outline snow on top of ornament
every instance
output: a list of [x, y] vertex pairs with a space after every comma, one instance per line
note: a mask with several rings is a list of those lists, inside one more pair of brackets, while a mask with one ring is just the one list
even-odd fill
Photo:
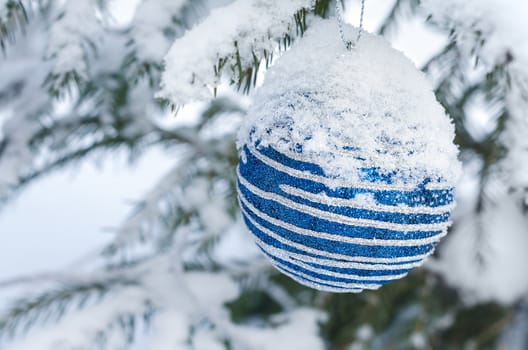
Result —
[[[427, 180], [440, 181], [453, 186], [460, 174], [460, 165], [457, 159], [458, 149], [453, 143], [454, 128], [441, 105], [437, 102], [430, 83], [422, 73], [400, 52], [395, 50], [381, 37], [365, 32], [355, 49], [348, 51], [339, 36], [337, 22], [328, 20], [314, 20], [303, 38], [274, 65], [267, 74], [265, 82], [256, 94], [254, 103], [240, 131], [238, 143], [239, 149], [245, 144], [270, 147], [290, 155], [301, 154], [304, 161], [318, 164], [328, 177], [350, 181], [364, 179], [361, 169], [375, 169], [382, 174], [389, 175], [391, 183], [419, 184]], [[356, 38], [356, 29], [348, 25], [345, 29], [347, 37]]]

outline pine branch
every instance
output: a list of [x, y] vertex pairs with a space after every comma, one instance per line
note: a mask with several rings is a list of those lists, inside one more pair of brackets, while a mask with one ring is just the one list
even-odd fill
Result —
[[406, 19], [411, 16], [415, 14], [420, 4], [420, 0], [396, 0], [394, 4], [378, 30], [378, 34], [385, 36], [389, 36], [397, 30], [398, 25], [402, 19]]
[[28, 20], [27, 12], [23, 3], [21, 0], [9, 0], [5, 3], [4, 8], [0, 8], [0, 47], [4, 54], [6, 53], [7, 45], [14, 43], [16, 36], [16, 32], [19, 31], [23, 33]]
[[[268, 0], [269, 4], [258, 4], [252, 12], [257, 13], [271, 12], [270, 17], [277, 21], [281, 29], [277, 30], [272, 23], [268, 27], [262, 25], [262, 33], [254, 33], [261, 36], [249, 37], [247, 29], [241, 30], [243, 37], [237, 38], [235, 34], [231, 39], [234, 51], [223, 52], [218, 55], [214, 52], [213, 71], [214, 75], [210, 76], [209, 66], [205, 69], [193, 72], [185, 84], [195, 85], [197, 96], [182, 96], [182, 102], [178, 102], [179, 97], [171, 93], [169, 88], [164, 90], [159, 94], [164, 102], [174, 109], [178, 109], [178, 105], [197, 99], [208, 99], [217, 95], [217, 87], [224, 76], [228, 77], [230, 84], [235, 86], [237, 90], [245, 94], [249, 93], [256, 83], [258, 74], [264, 61], [266, 69], [270, 66], [276, 53], [288, 50], [295, 38], [302, 36], [308, 27], [308, 16], [312, 13], [317, 16], [326, 17], [332, 2], [331, 0], [316, 0], [312, 7], [309, 1], [297, 0], [297, 11], [292, 11], [293, 6], [272, 4], [274, 0]], [[186, 44], [176, 42], [173, 49], [175, 53], [172, 58], [170, 51], [166, 59], [166, 66], [172, 66], [172, 61], [177, 62], [179, 49]], [[283, 18], [277, 7], [288, 8], [291, 18]], [[213, 24], [228, 11], [232, 11], [231, 6], [211, 20]], [[261, 19], [255, 19], [248, 15], [247, 23], [258, 23]], [[199, 32], [196, 36], [205, 37], [213, 37], [219, 34], [207, 35]], [[212, 42], [209, 47], [223, 47], [224, 45]], [[175, 73], [164, 73], [165, 76], [180, 76]], [[196, 57], [204, 57], [202, 53], [196, 53]], [[195, 68], [195, 61], [190, 66]], [[233, 3], [232, 7], [239, 6]], [[168, 83], [171, 78], [166, 78]], [[181, 68], [185, 70], [182, 63]], [[164, 83], [162, 78], [162, 88]]]
[[128, 45], [130, 50], [125, 59], [125, 67], [133, 81], [138, 81], [146, 76], [152, 86], [158, 87], [162, 68], [162, 60], [174, 40], [182, 36], [185, 31], [205, 15], [206, 10], [203, 0], [143, 0], [137, 8], [136, 15], [130, 29]]
[[[226, 173], [230, 175], [226, 162], [222, 160], [224, 156], [214, 153], [208, 157], [194, 151], [186, 152], [175, 167], [160, 179], [135, 207], [128, 219], [116, 230], [116, 238], [104, 251], [105, 257], [119, 256], [121, 251], [126, 251], [135, 246], [142, 245], [142, 254], [153, 255], [163, 253], [172, 246], [175, 237], [179, 232], [186, 231], [192, 232], [192, 238], [187, 247], [194, 262], [203, 261], [214, 263], [210, 258], [210, 254], [218, 238], [225, 230], [224, 224], [220, 221], [211, 226], [207, 224], [209, 217], [205, 209], [215, 205], [219, 205], [218, 210], [228, 216], [224, 197], [231, 199], [234, 195], [232, 179], [226, 179]], [[228, 192], [218, 192], [213, 190], [214, 184], [219, 182], [229, 183]]]
[[[499, 141], [509, 114], [505, 105], [506, 93], [502, 87], [504, 65], [496, 66], [490, 73], [477, 75], [474, 71], [471, 78], [467, 76], [473, 69], [455, 44], [451, 42], [443, 51], [436, 55], [422, 68], [436, 83], [436, 96], [453, 120], [456, 127], [456, 137], [455, 142], [465, 150], [472, 150], [481, 157], [484, 162], [483, 173], [504, 156], [504, 151]], [[498, 123], [495, 129], [481, 140], [476, 140], [467, 128], [467, 110], [477, 98], [485, 103], [488, 111], [495, 111]]]
[[316, 16], [320, 16], [321, 17], [326, 18], [330, 11], [329, 12], [330, 7], [332, 4], [333, 0], [316, 0], [313, 8], [313, 12]]
[[[205, 100], [213, 97], [222, 77], [226, 76], [240, 90], [248, 92], [256, 80], [256, 76], [262, 60], [270, 61], [277, 46], [282, 50], [288, 48], [294, 37], [302, 35], [306, 28], [306, 17], [311, 7], [311, 0], [298, 0], [285, 2], [276, 0], [256, 1], [237, 0], [229, 5], [213, 10], [206, 19], [175, 42], [165, 58], [166, 68], [162, 78], [162, 89], [160, 96], [168, 100], [175, 105], [181, 105], [194, 100]], [[225, 23], [223, 32], [218, 30], [218, 23]], [[237, 13], [236, 18], [231, 18], [231, 13]]]
[[[480, 90], [484, 96], [484, 100], [491, 100], [491, 106], [497, 110], [492, 117], [497, 119], [495, 130], [485, 138], [486, 146], [496, 144], [485, 148], [488, 152], [483, 155], [486, 167], [500, 160], [500, 168], [509, 174], [512, 189], [521, 189], [525, 187], [526, 177], [522, 171], [518, 171], [515, 163], [524, 162], [528, 154], [526, 150], [528, 146], [525, 135], [528, 128], [525, 122], [525, 110], [528, 105], [528, 94], [523, 92], [528, 84], [528, 74], [525, 63], [528, 57], [511, 34], [512, 21], [523, 24], [524, 18], [512, 9], [504, 8], [504, 11], [510, 11], [511, 20], [505, 21], [493, 15], [494, 8], [488, 3], [482, 4], [477, 1], [467, 1], [457, 14], [453, 17], [453, 11], [458, 8], [458, 3], [448, 0], [440, 2], [429, 0], [424, 0], [425, 7], [430, 11], [433, 23], [449, 32], [461, 55], [461, 61], [472, 62], [482, 70], [486, 76], [482, 81]], [[481, 12], [473, 9], [483, 7]], [[501, 42], [500, 46], [494, 45], [495, 42]]]
[[[199, 184], [223, 182], [227, 184], [227, 191], [209, 194], [210, 189], [203, 188], [200, 198], [212, 198], [204, 206], [210, 205], [222, 198], [229, 198], [228, 211], [234, 217], [236, 213], [235, 184], [232, 168], [237, 161], [237, 155], [234, 145], [234, 134], [226, 135], [228, 146], [219, 144], [215, 138], [209, 139], [201, 135], [228, 115], [240, 115], [245, 111], [230, 99], [221, 98], [211, 102], [209, 108], [205, 109], [196, 125], [192, 127], [181, 127], [174, 129], [163, 129], [157, 126], [153, 128], [153, 133], [160, 143], [185, 146], [180, 150], [178, 163], [160, 179], [144, 197], [135, 206], [130, 215], [116, 231], [116, 237], [112, 244], [105, 249], [105, 256], [113, 256], [131, 246], [141, 245], [152, 254], [163, 252], [170, 246], [177, 231], [185, 227], [192, 231], [205, 233], [200, 235], [200, 240], [208, 235], [209, 229], [202, 224], [209, 219], [200, 215], [201, 208], [188, 204], [197, 200]], [[206, 245], [197, 250], [197, 257], [209, 255], [211, 246]], [[219, 232], [215, 232], [210, 235], [213, 241]], [[236, 125], [233, 125], [232, 133], [236, 132]]]
[[[94, 131], [101, 127], [101, 119], [97, 116], [90, 116], [85, 118], [75, 118], [59, 121], [36, 131], [29, 141], [29, 147], [36, 148], [35, 153], [28, 159], [23, 171], [18, 176], [18, 181], [9, 185], [10, 189], [7, 193], [3, 193], [1, 198], [4, 202], [31, 182], [65, 166], [74, 164], [97, 152], [116, 150], [120, 148], [126, 148], [130, 150], [142, 146], [146, 146], [163, 140], [162, 135], [150, 142], [149, 138], [152, 134], [151, 130], [146, 130], [144, 134], [126, 135], [122, 133], [114, 133], [110, 131], [106, 134]], [[10, 145], [10, 139], [5, 138], [6, 146]], [[88, 142], [81, 142], [86, 138], [91, 140]], [[46, 157], [41, 157], [43, 152]]]
[[50, 322], [57, 322], [68, 312], [73, 308], [80, 309], [91, 303], [100, 301], [109, 291], [119, 286], [126, 286], [135, 285], [135, 281], [121, 278], [111, 278], [113, 279], [101, 280], [96, 282], [92, 281], [75, 283], [63, 286], [53, 290], [49, 290], [34, 297], [29, 297], [12, 302], [13, 306], [6, 311], [0, 318], [0, 337], [7, 337], [12, 338], [28, 331], [30, 328]]
[[100, 43], [105, 35], [105, 31], [97, 17], [96, 11], [97, 7], [96, 0], [67, 0], [61, 13], [55, 20], [49, 30], [49, 41], [47, 46], [46, 59], [53, 61], [53, 67], [45, 81], [44, 85], [52, 97], [61, 97], [73, 87], [81, 89], [91, 80], [90, 71], [91, 62], [97, 51]]

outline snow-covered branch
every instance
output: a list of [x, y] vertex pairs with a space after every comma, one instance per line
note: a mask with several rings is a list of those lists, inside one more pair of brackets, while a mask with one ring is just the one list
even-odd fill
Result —
[[0, 50], [5, 53], [6, 48], [9, 42], [14, 42], [16, 32], [25, 27], [27, 19], [27, 14], [24, 5], [21, 1], [13, 0], [0, 0]]
[[233, 82], [238, 83], [240, 88], [245, 83], [252, 84], [258, 72], [255, 68], [261, 60], [272, 55], [281, 40], [289, 40], [304, 30], [306, 10], [311, 7], [313, 0], [238, 0], [226, 6], [213, 10], [206, 20], [192, 29], [181, 38], [175, 41], [165, 58], [165, 71], [162, 78], [162, 89], [159, 95], [170, 100], [175, 106], [198, 100], [206, 100], [213, 97], [223, 73]]
[[461, 2], [454, 0], [441, 1], [427, 0], [423, 2], [427, 12], [431, 14], [433, 20], [452, 30], [455, 44], [468, 62], [476, 59], [481, 69], [499, 81], [495, 88], [502, 90], [504, 106], [509, 118], [505, 124], [505, 128], [501, 140], [508, 152], [505, 159], [501, 163], [502, 168], [507, 171], [511, 187], [518, 188], [526, 187], [528, 183], [527, 170], [520, 164], [526, 164], [528, 157], [526, 135], [528, 120], [526, 113], [528, 106], [528, 42], [526, 38], [528, 34], [525, 28], [524, 24], [528, 15], [528, 5], [514, 0], [501, 1], [495, 0], [488, 0], [484, 1], [474, 0]]
[[172, 42], [183, 34], [186, 29], [192, 24], [195, 19], [200, 1], [192, 0], [143, 0], [137, 8], [135, 18], [132, 24], [131, 33], [131, 38], [135, 53], [134, 57], [140, 62], [160, 65]]
[[[325, 317], [322, 312], [307, 308], [295, 309], [285, 313], [274, 315], [268, 327], [257, 327], [234, 323], [225, 304], [238, 298], [241, 292], [240, 287], [230, 275], [222, 272], [190, 272], [172, 268], [174, 262], [171, 254], [166, 254], [125, 270], [104, 272], [90, 275], [71, 277], [72, 287], [62, 289], [54, 293], [45, 293], [27, 301], [31, 303], [39, 302], [45, 310], [44, 315], [32, 309], [27, 314], [20, 307], [5, 320], [4, 327], [23, 327], [28, 322], [28, 336], [9, 344], [11, 349], [58, 349], [67, 348], [90, 349], [95, 344], [111, 349], [124, 348], [139, 336], [153, 349], [160, 349], [169, 345], [175, 349], [188, 349], [189, 341], [197, 349], [223, 349], [226, 342], [234, 349], [244, 350], [255, 349], [287, 349], [298, 343], [305, 349], [322, 349], [322, 341], [318, 335], [318, 323]], [[271, 335], [280, 336], [281, 345], [268, 341]], [[300, 344], [298, 336], [299, 331], [305, 334]], [[117, 283], [107, 283], [104, 279], [110, 279]]]
[[97, 48], [104, 35], [104, 31], [96, 16], [96, 3], [92, 0], [68, 0], [62, 14], [51, 27], [46, 56], [53, 60], [53, 68], [47, 79], [47, 84], [53, 93], [59, 94], [60, 90], [73, 82], [77, 84], [89, 80], [89, 59], [97, 53]]

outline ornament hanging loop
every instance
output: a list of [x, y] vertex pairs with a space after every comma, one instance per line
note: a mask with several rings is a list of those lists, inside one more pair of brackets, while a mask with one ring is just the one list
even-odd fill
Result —
[[336, 15], [339, 27], [340, 36], [347, 49], [347, 50], [351, 50], [355, 48], [361, 37], [363, 30], [364, 11], [365, 7], [365, 0], [361, 0], [360, 21], [358, 33], [355, 41], [348, 40], [345, 35], [344, 26], [343, 11], [344, 11], [342, 2], [343, 0], [336, 0]]

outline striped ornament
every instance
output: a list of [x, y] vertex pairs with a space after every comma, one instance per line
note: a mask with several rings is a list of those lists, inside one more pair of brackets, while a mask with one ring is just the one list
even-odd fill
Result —
[[[359, 292], [365, 289], [376, 289], [389, 282], [403, 277], [432, 253], [439, 240], [446, 234], [453, 202], [453, 188], [443, 188], [440, 182], [426, 181], [419, 185], [392, 185], [389, 177], [379, 175], [375, 169], [362, 169], [365, 179], [357, 183], [336, 183], [336, 180], [325, 176], [320, 166], [304, 161], [300, 153], [283, 154], [270, 146], [262, 147], [257, 144], [243, 146], [237, 170], [239, 201], [245, 223], [255, 237], [257, 245], [279, 270], [302, 284], [321, 290], [335, 292]], [[352, 199], [358, 195], [369, 195], [375, 198], [376, 204], [368, 204]]]
[[[378, 36], [365, 33], [355, 49], [348, 52], [337, 34], [340, 30], [334, 20], [314, 20], [302, 39], [269, 70], [239, 131], [237, 146], [241, 154], [237, 172], [239, 201], [243, 217], [257, 244], [277, 269], [304, 285], [331, 292], [359, 292], [365, 289], [376, 289], [389, 282], [403, 277], [413, 268], [421, 265], [447, 231], [454, 202], [453, 188], [460, 173], [457, 147], [453, 144], [454, 128], [435, 96], [430, 83], [409, 60]], [[356, 37], [357, 30], [345, 25], [346, 37]]]

